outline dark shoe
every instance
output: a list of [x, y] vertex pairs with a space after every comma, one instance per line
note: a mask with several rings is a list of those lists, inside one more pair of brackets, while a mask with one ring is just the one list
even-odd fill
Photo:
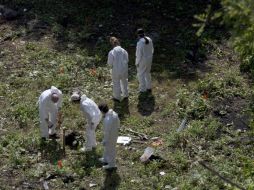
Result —
[[146, 93], [146, 91], [138, 91], [138, 94], [141, 95]]
[[113, 101], [120, 103], [120, 100], [116, 99], [117, 98], [112, 98]]
[[108, 163], [103, 159], [105, 158], [99, 158], [99, 162], [103, 165], [107, 165]]
[[41, 142], [45, 142], [46, 141], [46, 137], [41, 137]]
[[46, 143], [47, 139], [44, 137], [43, 136], [40, 140], [40, 150], [43, 150], [46, 145]]
[[125, 97], [121, 100], [124, 101], [128, 101], [128, 97]]
[[152, 93], [152, 89], [147, 89], [148, 94], [149, 93]]
[[49, 135], [49, 139], [59, 139], [60, 137], [55, 133], [56, 134]]

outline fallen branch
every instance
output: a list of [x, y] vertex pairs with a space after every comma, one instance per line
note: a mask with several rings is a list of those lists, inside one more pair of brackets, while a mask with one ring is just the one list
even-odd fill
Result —
[[146, 144], [146, 142], [139, 140], [132, 140], [132, 143], [135, 143]]
[[144, 140], [148, 140], [149, 139], [147, 135], [139, 132], [133, 131], [132, 129], [126, 128], [125, 130], [130, 132], [136, 135]]
[[236, 187], [242, 190], [246, 190], [246, 189], [235, 183], [229, 179], [228, 179], [224, 177], [216, 171], [210, 167], [206, 165], [204, 161], [199, 161], [198, 163], [204, 167], [205, 168], [212, 172], [213, 174], [217, 176], [221, 179], [227, 183], [231, 184], [231, 185]]

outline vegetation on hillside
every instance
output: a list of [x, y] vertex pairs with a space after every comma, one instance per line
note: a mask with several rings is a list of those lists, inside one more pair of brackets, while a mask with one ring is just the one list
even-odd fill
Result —
[[[200, 0], [179, 1], [157, 0], [148, 1], [140, 0], [130, 0], [122, 2], [111, 0], [98, 1], [86, 0], [69, 1], [65, 0], [0, 0], [0, 3], [19, 12], [19, 16], [10, 22], [1, 18], [0, 33], [0, 128], [0, 189], [45, 189], [45, 183], [52, 189], [205, 189], [238, 189], [235, 185], [224, 180], [225, 178], [236, 184], [241, 188], [250, 190], [254, 188], [253, 136], [254, 130], [251, 120], [253, 113], [253, 94], [251, 88], [251, 80], [241, 73], [239, 68], [251, 68], [253, 52], [252, 42], [253, 16], [250, 0], [237, 1], [217, 0], [208, 1]], [[77, 150], [84, 144], [84, 127], [86, 122], [81, 113], [78, 105], [73, 104], [68, 100], [72, 89], [77, 87], [97, 102], [105, 101], [118, 112], [121, 119], [121, 135], [131, 136], [134, 140], [130, 146], [118, 146], [117, 160], [118, 168], [117, 172], [104, 172], [98, 160], [102, 153], [101, 143], [93, 154], [83, 154]], [[44, 144], [40, 144], [38, 110], [37, 103], [40, 93], [52, 85], [56, 86], [64, 92], [63, 115], [63, 124], [67, 129], [67, 135], [76, 137], [75, 145], [71, 143], [66, 149], [66, 156], [63, 155], [59, 141], [49, 141]], [[106, 64], [107, 54], [110, 49], [107, 36], [112, 32], [120, 38], [124, 48], [128, 50], [130, 57], [129, 83], [130, 91], [129, 102], [113, 103], [111, 99], [112, 89], [110, 72]], [[141, 95], [137, 93], [138, 86], [134, 64], [136, 39], [135, 30], [139, 27], [144, 27], [148, 34], [154, 39], [155, 53], [152, 71], [153, 83], [153, 93]], [[146, 147], [155, 145], [156, 152], [150, 162], [143, 164], [139, 159]], [[98, 142], [102, 140], [101, 123], [96, 133]], [[187, 122], [183, 131], [177, 132], [181, 123], [186, 118]], [[232, 40], [240, 57], [230, 48]], [[143, 134], [137, 138], [130, 130]], [[205, 167], [204, 164], [218, 172], [220, 176]], [[154, 143], [153, 137], [159, 137], [160, 143]], [[229, 42], [229, 34], [233, 34]]]

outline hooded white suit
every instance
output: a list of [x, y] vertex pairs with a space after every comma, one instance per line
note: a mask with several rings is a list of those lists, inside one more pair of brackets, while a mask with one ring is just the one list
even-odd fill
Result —
[[105, 117], [103, 121], [104, 138], [103, 141], [104, 149], [103, 158], [104, 162], [108, 163], [108, 167], [115, 167], [116, 165], [115, 159], [116, 155], [116, 144], [118, 136], [118, 132], [120, 127], [120, 121], [118, 117], [118, 114], [111, 109], [105, 114]]
[[[58, 112], [62, 105], [62, 92], [58, 89], [56, 87], [52, 86], [50, 89], [43, 91], [39, 98], [39, 109], [40, 123], [40, 127], [41, 137], [49, 138], [49, 134], [52, 135], [56, 133], [55, 131], [57, 120], [57, 116]], [[59, 99], [57, 103], [54, 103], [51, 99], [52, 94], [56, 93], [59, 97]], [[48, 128], [51, 123], [53, 125], [50, 129]], [[48, 118], [49, 123], [46, 121]]]
[[128, 97], [128, 54], [126, 50], [125, 50], [120, 46], [116, 46], [110, 51], [108, 55], [108, 59], [107, 63], [112, 67], [112, 71], [113, 89], [113, 97], [116, 99], [120, 100], [121, 96], [121, 92], [123, 93], [123, 97]]
[[100, 111], [96, 103], [92, 100], [86, 97], [86, 95], [82, 95], [80, 103], [81, 109], [83, 112], [87, 120], [86, 131], [86, 144], [85, 149], [89, 151], [90, 150], [92, 150], [92, 148], [96, 147], [96, 138], [95, 131], [97, 126], [100, 122], [102, 116]]
[[151, 89], [151, 72], [150, 74], [153, 57], [154, 50], [152, 41], [149, 37], [145, 37], [149, 40], [149, 43], [147, 44], [145, 43], [145, 39], [141, 37], [137, 43], [136, 50], [136, 59], [135, 64], [137, 68], [137, 74], [139, 82], [139, 89], [141, 92], [145, 92], [147, 89]]

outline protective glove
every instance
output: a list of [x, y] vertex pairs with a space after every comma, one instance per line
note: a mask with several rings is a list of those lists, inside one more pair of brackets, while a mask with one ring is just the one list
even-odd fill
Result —
[[50, 120], [48, 123], [48, 127], [49, 129], [53, 127], [54, 125]]

